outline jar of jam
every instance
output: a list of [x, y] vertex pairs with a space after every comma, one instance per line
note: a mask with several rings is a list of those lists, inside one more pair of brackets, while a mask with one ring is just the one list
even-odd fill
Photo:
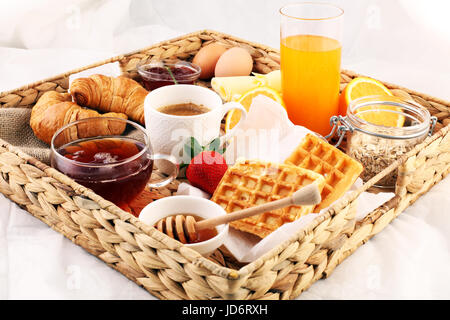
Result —
[[199, 77], [202, 69], [197, 65], [186, 61], [174, 60], [158, 60], [156, 61], [146, 61], [142, 62], [137, 65], [137, 70], [142, 79], [143, 84], [147, 90], [153, 90], [163, 86], [177, 84], [193, 84]]
[[[437, 118], [431, 116], [428, 110], [414, 101], [392, 96], [371, 96], [354, 100], [348, 107], [346, 116], [334, 116], [329, 120], [333, 127], [331, 134], [324, 138], [329, 139], [337, 132], [339, 139], [336, 146], [340, 145], [345, 136], [347, 136], [346, 153], [361, 163], [364, 168], [360, 178], [365, 182], [393, 163], [401, 155], [409, 151], [416, 145], [424, 140], [427, 136], [432, 134]], [[375, 187], [394, 188], [397, 178], [397, 169], [375, 183]], [[387, 126], [367, 121], [379, 117], [399, 119], [395, 126]]]

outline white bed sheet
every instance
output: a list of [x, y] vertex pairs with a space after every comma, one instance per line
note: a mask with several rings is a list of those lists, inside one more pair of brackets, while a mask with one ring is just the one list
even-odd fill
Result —
[[[0, 92], [138, 48], [187, 32], [204, 28], [216, 29], [277, 47], [277, 14], [273, 13], [284, 1], [258, 1], [258, 10], [253, 10], [256, 3], [233, 1], [189, 1], [193, 15], [204, 19], [184, 19], [186, 1], [91, 1], [77, 0], [65, 1], [65, 7], [60, 8], [56, 0], [41, 0], [41, 6], [53, 6], [51, 19], [34, 19], [47, 13], [37, 8], [36, 1], [21, 0], [7, 5], [0, 2], [0, 11], [4, 14], [0, 23]], [[336, 268], [331, 278], [317, 282], [301, 295], [299, 299], [450, 299], [450, 176], [428, 192], [377, 235]], [[447, 12], [444, 1], [433, 1], [434, 7], [424, 6], [424, 1], [416, 0], [407, 3], [389, 1], [389, 11], [385, 1], [370, 1], [364, 2], [332, 1], [346, 8], [347, 20], [355, 24], [366, 21], [356, 28], [345, 27], [343, 67], [450, 100], [450, 66], [447, 59], [450, 53], [449, 24], [426, 23], [425, 16], [432, 20], [438, 12]], [[155, 299], [150, 294], [5, 198], [0, 194], [0, 299]], [[253, 13], [251, 23], [227, 9], [230, 2], [235, 6], [249, 6], [239, 11]], [[390, 49], [381, 50], [372, 43], [379, 43], [384, 40], [381, 47]], [[417, 19], [416, 11], [429, 10]], [[109, 17], [115, 18], [112, 27]]]

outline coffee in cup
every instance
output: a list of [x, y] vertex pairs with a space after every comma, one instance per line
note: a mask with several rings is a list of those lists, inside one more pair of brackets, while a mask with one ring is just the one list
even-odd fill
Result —
[[159, 112], [171, 115], [182, 116], [192, 116], [202, 114], [210, 111], [210, 109], [202, 105], [198, 105], [193, 103], [179, 103], [181, 104], [176, 104], [164, 106], [157, 109]]
[[[144, 103], [145, 126], [155, 152], [172, 155], [177, 159], [179, 164], [186, 163], [190, 161], [183, 152], [183, 147], [193, 136], [201, 146], [206, 146], [215, 139], [220, 138], [222, 144], [234, 136], [238, 129], [246, 118], [247, 114], [246, 110], [241, 104], [234, 102], [223, 103], [219, 95], [210, 89], [194, 85], [178, 84], [158, 88], [150, 92], [146, 97]], [[241, 120], [231, 129], [221, 136], [221, 122], [227, 112], [234, 109], [241, 111]], [[164, 168], [157, 165], [164, 173]]]

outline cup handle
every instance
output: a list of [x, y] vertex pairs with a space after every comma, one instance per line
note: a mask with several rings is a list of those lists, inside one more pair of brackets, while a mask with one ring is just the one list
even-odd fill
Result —
[[158, 160], [165, 160], [169, 161], [173, 165], [173, 169], [170, 175], [165, 178], [155, 180], [147, 183], [147, 187], [152, 188], [157, 188], [164, 187], [177, 178], [179, 171], [179, 166], [175, 157], [170, 155], [160, 154], [155, 154], [150, 156], [150, 157], [153, 161]]
[[232, 101], [232, 102], [225, 103], [222, 110], [223, 114], [222, 113], [222, 118], [224, 117], [226, 113], [233, 109], [237, 109], [241, 111], [241, 117], [238, 123], [227, 133], [221, 137], [221, 144], [225, 143], [227, 141], [236, 134], [236, 131], [239, 127], [245, 120], [247, 116], [247, 112], [246, 110], [240, 103]]

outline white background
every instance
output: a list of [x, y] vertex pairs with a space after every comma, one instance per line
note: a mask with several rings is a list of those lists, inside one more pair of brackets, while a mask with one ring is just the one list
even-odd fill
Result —
[[[0, 1], [0, 91], [4, 91], [122, 53], [148, 46], [156, 42], [201, 29], [212, 29], [278, 48], [279, 36], [279, 8], [288, 2], [279, 0], [192, 0], [188, 1], [174, 0], [155, 1], [135, 0], [17, 0], [13, 1]], [[450, 178], [446, 178], [401, 215], [382, 232], [360, 248], [340, 265], [329, 279], [316, 282], [300, 299], [450, 299]], [[342, 67], [450, 101], [450, 2], [443, 0], [350, 0], [330, 1], [343, 8], [345, 12]], [[0, 195], [0, 299], [152, 299], [153, 297], [120, 274], [69, 241]]]

